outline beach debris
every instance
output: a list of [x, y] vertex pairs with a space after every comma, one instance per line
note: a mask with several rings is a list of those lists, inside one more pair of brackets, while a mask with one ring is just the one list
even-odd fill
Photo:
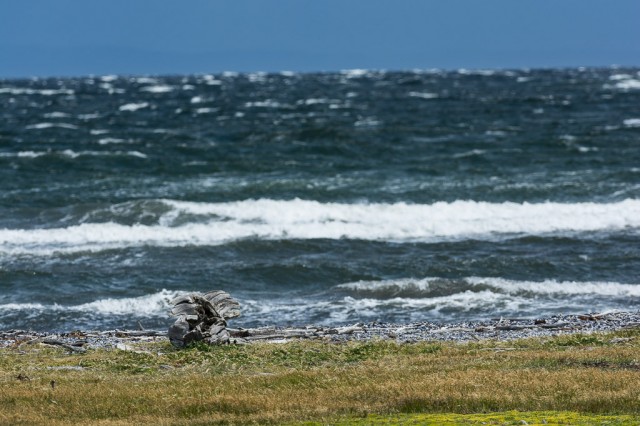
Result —
[[31, 379], [27, 376], [21, 373], [17, 376], [16, 375], [16, 379], [20, 381], [30, 381]]
[[185, 347], [194, 342], [201, 341], [213, 345], [230, 343], [230, 334], [227, 328], [227, 320], [240, 315], [240, 304], [227, 293], [221, 290], [216, 290], [205, 294], [197, 293], [191, 293], [176, 297], [170, 302], [173, 306], [170, 313], [177, 318], [173, 325], [169, 328], [168, 335], [170, 342], [175, 346], [180, 348]]
[[123, 343], [117, 343], [115, 347], [119, 350], [142, 354], [150, 354], [152, 353], [146, 350], [138, 349], [134, 346]]
[[64, 348], [73, 353], [82, 353], [86, 352], [86, 349], [82, 347], [86, 342], [84, 341], [75, 341], [70, 344], [64, 341], [60, 340], [56, 338], [46, 337], [40, 337], [26, 343], [30, 344], [35, 343], [40, 343], [52, 346], [59, 346]]
[[607, 343], [613, 344], [617, 344], [626, 343], [631, 341], [634, 340], [634, 337], [616, 337], [618, 338], [613, 338]]
[[600, 320], [604, 318], [604, 315], [600, 314], [585, 314], [581, 315], [577, 315], [580, 320], [587, 321], [587, 320], [591, 321], [595, 321]]

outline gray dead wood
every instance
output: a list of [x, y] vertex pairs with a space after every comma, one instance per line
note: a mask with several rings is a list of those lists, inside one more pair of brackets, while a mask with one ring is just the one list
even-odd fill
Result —
[[170, 302], [174, 305], [169, 313], [177, 318], [173, 325], [169, 328], [168, 335], [170, 342], [177, 347], [184, 347], [195, 342], [204, 342], [208, 344], [230, 344], [230, 332], [227, 328], [227, 319], [234, 318], [240, 315], [240, 304], [225, 291], [217, 290], [205, 294], [193, 293], [176, 297]]

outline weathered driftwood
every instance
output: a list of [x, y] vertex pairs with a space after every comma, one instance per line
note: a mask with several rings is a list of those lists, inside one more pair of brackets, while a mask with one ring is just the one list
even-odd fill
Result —
[[528, 328], [532, 328], [534, 326], [522, 325], [514, 325], [509, 324], [505, 325], [496, 325], [495, 328], [496, 330], [505, 331], [515, 331], [524, 330]]
[[193, 293], [176, 297], [170, 303], [174, 305], [170, 313], [177, 318], [174, 324], [169, 328], [168, 335], [170, 342], [177, 347], [184, 347], [194, 342], [201, 341], [210, 344], [226, 344], [230, 342], [230, 334], [226, 327], [228, 319], [240, 316], [240, 304], [225, 291], [213, 291], [205, 294]]
[[42, 343], [49, 345], [55, 345], [63, 347], [68, 350], [72, 352], [78, 352], [82, 353], [86, 352], [86, 349], [82, 348], [82, 343], [71, 345], [59, 340], [51, 338], [41, 338], [37, 340]]

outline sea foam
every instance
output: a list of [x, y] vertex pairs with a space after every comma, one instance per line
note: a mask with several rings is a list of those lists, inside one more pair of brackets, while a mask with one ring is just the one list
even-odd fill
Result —
[[60, 311], [84, 313], [90, 313], [106, 315], [126, 315], [159, 316], [168, 315], [170, 307], [169, 301], [178, 296], [187, 293], [183, 291], [170, 291], [164, 289], [158, 292], [143, 296], [127, 298], [111, 298], [99, 299], [91, 302], [75, 305], [46, 304], [36, 303], [14, 303], [0, 304], [0, 312], [13, 311]]
[[[114, 157], [127, 156], [139, 158], [147, 158], [147, 155], [141, 152], [133, 150], [129, 151], [75, 151], [68, 149], [60, 151], [22, 151], [14, 153], [0, 152], [0, 157], [34, 158], [45, 156], [60, 156], [75, 159], [82, 157]], [[101, 139], [99, 143], [101, 144], [110, 143], [117, 143], [113, 141], [105, 142]]]
[[38, 123], [30, 125], [25, 126], [25, 129], [30, 130], [34, 130], [34, 129], [38, 130], [52, 128], [63, 128], [73, 130], [78, 129], [78, 127], [74, 125], [67, 123], [61, 123], [41, 122], [43, 123]]
[[21, 95], [40, 95], [44, 96], [65, 95], [73, 95], [75, 92], [69, 89], [33, 89], [27, 88], [5, 87], [0, 87], [0, 94]]
[[141, 87], [140, 91], [152, 93], [166, 93], [170, 92], [174, 90], [174, 87], [167, 85], [153, 85], [149, 86]]
[[553, 295], [561, 297], [581, 295], [619, 297], [623, 298], [640, 296], [640, 282], [631, 284], [600, 281], [561, 281], [550, 279], [539, 281], [515, 280], [493, 277], [469, 277], [458, 279], [450, 279], [434, 277], [419, 279], [412, 279], [408, 278], [377, 281], [363, 281], [341, 284], [336, 287], [354, 295], [365, 296], [378, 299], [391, 299], [395, 297], [418, 299], [430, 298], [447, 293], [451, 295], [460, 293], [490, 291], [494, 293], [509, 295]]
[[624, 230], [636, 230], [640, 228], [640, 200], [631, 199], [609, 204], [590, 203], [495, 203], [470, 201], [440, 202], [433, 204], [380, 203], [362, 204], [328, 203], [296, 199], [288, 201], [265, 199], [220, 203], [201, 203], [170, 200], [157, 200], [166, 207], [155, 224], [149, 225], [136, 224], [124, 225], [113, 222], [83, 223], [63, 228], [41, 229], [0, 229], [0, 253], [50, 254], [56, 252], [81, 252], [140, 246], [198, 246], [217, 245], [240, 239], [352, 239], [400, 242], [431, 242], [466, 239], [499, 239], [528, 235], [561, 235], [584, 232], [606, 232]]
[[142, 102], [140, 103], [130, 103], [122, 105], [119, 108], [120, 111], [127, 111], [134, 112], [140, 109], [146, 108], [150, 105], [146, 102]]
[[[406, 279], [375, 281], [363, 281], [339, 285], [331, 291], [332, 299], [241, 300], [244, 315], [251, 318], [258, 318], [265, 323], [280, 321], [285, 318], [292, 323], [309, 322], [331, 325], [393, 317], [397, 322], [451, 319], [452, 315], [459, 319], [477, 319], [487, 316], [516, 315], [520, 317], [536, 317], [558, 313], [574, 313], [599, 312], [633, 308], [629, 301], [640, 296], [640, 285], [611, 282], [588, 282], [562, 281], [550, 279], [539, 281], [522, 281], [488, 277], [471, 277], [454, 280], [442, 278]], [[572, 303], [567, 306], [567, 297], [571, 297]]]
[[640, 127], [640, 118], [632, 118], [630, 119], [625, 119], [623, 122], [624, 126], [627, 127]]

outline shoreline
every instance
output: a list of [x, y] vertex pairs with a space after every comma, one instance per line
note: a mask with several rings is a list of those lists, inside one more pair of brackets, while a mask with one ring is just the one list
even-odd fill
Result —
[[[321, 326], [283, 327], [275, 326], [255, 328], [227, 328], [231, 337], [231, 344], [248, 344], [257, 342], [280, 343], [297, 340], [314, 340], [332, 342], [387, 340], [403, 343], [448, 341], [457, 342], [466, 342], [492, 340], [502, 341], [573, 334], [587, 334], [640, 328], [640, 311], [632, 312], [593, 313], [566, 315], [557, 315], [536, 319], [512, 318], [496, 318], [485, 320], [451, 323], [419, 322], [400, 324], [378, 322], [364, 323], [335, 327]], [[167, 331], [153, 330], [123, 330], [52, 332], [39, 332], [23, 330], [0, 330], [0, 348], [15, 347], [24, 344], [42, 343], [64, 347], [72, 352], [83, 352], [89, 349], [112, 348], [134, 350], [127, 345], [154, 341], [168, 341]]]
[[640, 326], [637, 313], [610, 313], [551, 317], [544, 320], [497, 319], [480, 322], [450, 324], [418, 323], [398, 325], [376, 323], [338, 327], [231, 329], [233, 334], [243, 334], [247, 344], [199, 345], [183, 350], [170, 345], [165, 331], [125, 330], [61, 333], [37, 333], [19, 330], [0, 332], [0, 403], [0, 424], [217, 424], [479, 424], [543, 424], [638, 424], [639, 415], [637, 382], [639, 370]]

